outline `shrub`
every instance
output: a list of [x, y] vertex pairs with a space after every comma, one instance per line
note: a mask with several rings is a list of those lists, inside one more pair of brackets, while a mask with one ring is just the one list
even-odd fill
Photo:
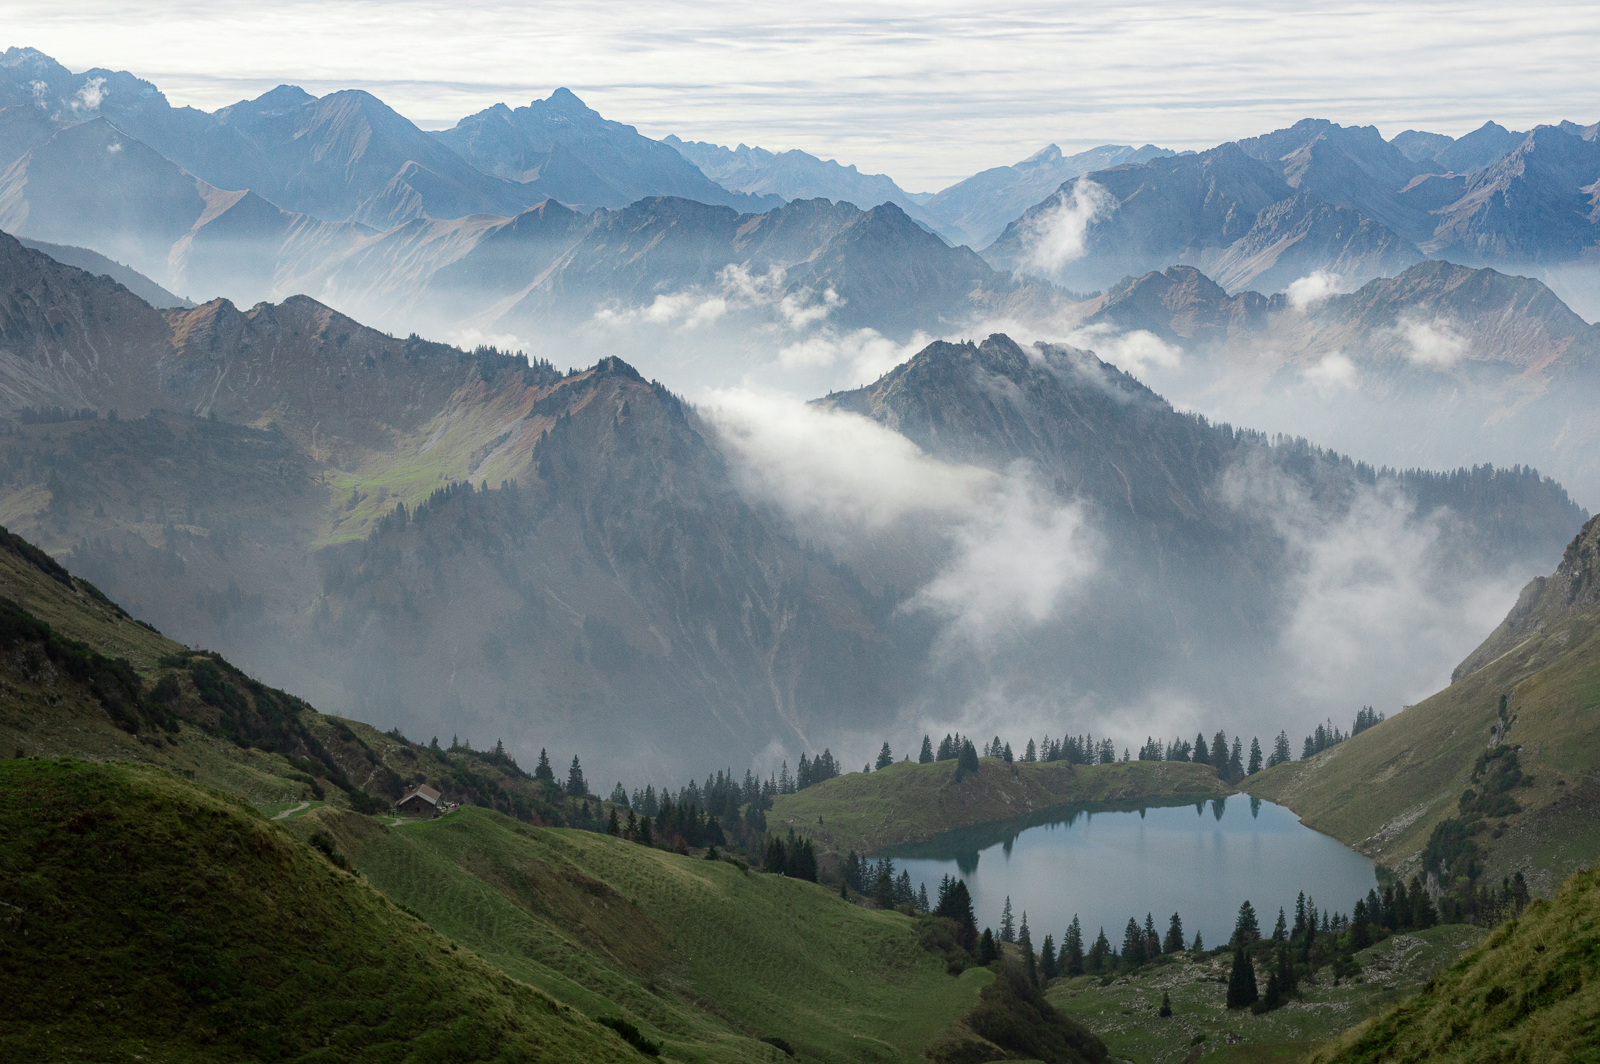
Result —
[[765, 1036], [760, 1039], [761, 1042], [771, 1045], [783, 1052], [790, 1057], [794, 1057], [796, 1054], [792, 1046], [784, 1039], [778, 1036]]
[[620, 1017], [599, 1017], [596, 1022], [613, 1030], [635, 1049], [648, 1056], [659, 1056], [661, 1048], [660, 1044], [647, 1039], [634, 1024]]

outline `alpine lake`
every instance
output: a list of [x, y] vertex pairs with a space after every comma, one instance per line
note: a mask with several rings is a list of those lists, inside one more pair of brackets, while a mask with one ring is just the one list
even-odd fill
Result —
[[1081, 922], [1085, 950], [1103, 927], [1113, 949], [1120, 949], [1130, 916], [1143, 926], [1147, 913], [1164, 939], [1173, 913], [1180, 914], [1187, 945], [1198, 931], [1209, 948], [1225, 943], [1231, 936], [1242, 901], [1251, 901], [1264, 933], [1270, 933], [1281, 906], [1292, 926], [1297, 896], [1303, 891], [1321, 911], [1346, 913], [1377, 884], [1372, 861], [1335, 840], [1303, 825], [1290, 809], [1238, 793], [1228, 798], [1165, 805], [1071, 806], [1037, 813], [1027, 818], [980, 825], [881, 852], [910, 875], [913, 890], [924, 884], [932, 900], [945, 874], [966, 880], [979, 924], [999, 931], [1004, 904], [1009, 897], [1019, 929], [1025, 912], [1035, 949], [1049, 933], [1058, 945], [1075, 914]]

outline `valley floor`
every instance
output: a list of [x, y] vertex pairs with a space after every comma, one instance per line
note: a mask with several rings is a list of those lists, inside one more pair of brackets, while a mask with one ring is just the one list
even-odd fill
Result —
[[[1447, 925], [1394, 936], [1357, 955], [1362, 973], [1335, 986], [1330, 970], [1320, 972], [1320, 985], [1301, 984], [1302, 997], [1273, 1012], [1255, 1016], [1248, 1010], [1229, 1011], [1224, 1007], [1231, 955], [1204, 955], [1196, 961], [1181, 953], [1172, 961], [1111, 978], [1084, 976], [1056, 981], [1045, 995], [1053, 1005], [1094, 1032], [1109, 1047], [1113, 1059], [1143, 1064], [1178, 1064], [1206, 1059], [1220, 1062], [1298, 1061], [1315, 1046], [1388, 1007], [1419, 989], [1435, 974], [1483, 940], [1484, 930], [1466, 925]], [[1164, 1019], [1158, 1015], [1163, 993], [1170, 995], [1173, 1016]]]

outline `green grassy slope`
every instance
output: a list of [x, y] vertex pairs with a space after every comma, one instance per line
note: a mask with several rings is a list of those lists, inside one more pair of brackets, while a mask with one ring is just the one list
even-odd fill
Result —
[[[1446, 689], [1309, 760], [1286, 763], [1247, 779], [1247, 792], [1291, 807], [1311, 826], [1334, 836], [1408, 876], [1436, 824], [1458, 814], [1458, 799], [1468, 786], [1477, 755], [1499, 740], [1520, 748], [1521, 769], [1532, 776], [1532, 785], [1515, 791], [1521, 812], [1491, 819], [1478, 843], [1487, 849], [1489, 879], [1523, 869], [1536, 890], [1549, 894], [1562, 879], [1600, 857], [1600, 784], [1594, 778], [1600, 757], [1600, 603], [1593, 602], [1591, 560], [1600, 538], [1600, 518], [1586, 525], [1554, 577], [1531, 584], [1558, 601], [1535, 613], [1522, 603], [1491, 640], [1502, 649], [1487, 661], [1468, 659], [1477, 666]], [[1507, 636], [1520, 612], [1536, 620]], [[1507, 696], [1507, 717], [1500, 720], [1501, 696]]]
[[[1114, 1058], [1144, 1064], [1173, 1064], [1204, 1052], [1209, 1060], [1298, 1060], [1312, 1047], [1417, 991], [1436, 973], [1482, 940], [1484, 932], [1466, 925], [1447, 925], [1395, 936], [1355, 955], [1362, 968], [1359, 976], [1336, 983], [1329, 968], [1322, 971], [1316, 984], [1302, 983], [1300, 998], [1287, 1007], [1258, 1015], [1246, 1010], [1229, 1011], [1224, 1005], [1231, 954], [1174, 954], [1171, 962], [1142, 968], [1102, 985], [1099, 977], [1085, 976], [1055, 981], [1046, 996], [1063, 1013], [1094, 1030], [1106, 1043]], [[1169, 994], [1174, 1015], [1165, 1019], [1157, 1014], [1163, 994]]]
[[[323, 800], [348, 808], [357, 792], [385, 802], [411, 783], [429, 782], [453, 799], [485, 803], [550, 820], [561, 816], [534, 782], [511, 765], [474, 751], [433, 751], [361, 723], [325, 715], [295, 698], [264, 687], [217, 658], [218, 680], [208, 702], [196, 683], [209, 671], [204, 658], [133, 619], [94, 588], [24, 540], [0, 528], [0, 599], [12, 601], [63, 640], [75, 641], [108, 658], [127, 660], [147, 700], [164, 690], [154, 711], [118, 725], [92, 690], [44, 663], [38, 638], [11, 635], [0, 641], [0, 758], [42, 755], [124, 760], [159, 765], [262, 806]], [[341, 772], [350, 789], [332, 782]], [[164, 716], [172, 727], [153, 723]]]
[[31, 758], [0, 763], [0, 959], [0, 1058], [37, 1061], [344, 1060], [470, 1061], [474, 1060], [625, 1061], [637, 1056], [620, 1038], [457, 946], [243, 804], [156, 768]]
[[716, 1061], [781, 1060], [783, 1054], [756, 1040], [773, 1035], [786, 1040], [807, 1059], [831, 1061], [913, 1061], [974, 1006], [992, 975], [976, 968], [951, 977], [941, 954], [922, 948], [918, 922], [898, 913], [866, 910], [815, 884], [747, 871], [727, 862], [688, 858], [583, 831], [530, 828], [486, 810], [466, 809], [447, 818], [377, 833], [366, 818], [323, 810], [300, 819], [296, 831], [321, 829], [336, 838], [370, 882], [500, 968], [591, 1015], [623, 1015], [663, 1044], [673, 1059]]
[[1368, 1024], [1349, 1032], [1312, 1058], [1320, 1064], [1424, 1060], [1444, 1062], [1594, 1062], [1600, 1057], [1600, 873], [1589, 871], [1570, 877], [1552, 901], [1537, 900], [1521, 917], [1498, 928], [1483, 945], [1429, 983], [1424, 990]]
[[998, 759], [980, 759], [980, 772], [954, 783], [955, 760], [923, 765], [904, 761], [875, 772], [845, 774], [791, 795], [777, 796], [767, 818], [770, 829], [788, 829], [812, 836], [819, 847], [841, 854], [850, 849], [869, 854], [885, 847], [926, 840], [941, 833], [978, 824], [1011, 819], [1070, 804], [1223, 796], [1233, 792], [1208, 766], [1173, 762], [1125, 762], [1108, 765], [1076, 766], [1063, 761], [1006, 764]]

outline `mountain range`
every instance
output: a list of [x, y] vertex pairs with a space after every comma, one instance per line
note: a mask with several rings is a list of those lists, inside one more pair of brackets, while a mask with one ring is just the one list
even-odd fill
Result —
[[[159, 312], [108, 277], [93, 277], [0, 237], [4, 290], [13, 292], [0, 336], [0, 394], [14, 419], [0, 494], [0, 519], [54, 551], [157, 627], [219, 650], [320, 703], [424, 731], [445, 721], [484, 740], [572, 744], [603, 726], [631, 735], [629, 764], [698, 764], [709, 749], [743, 761], [774, 745], [792, 752], [849, 738], [910, 713], [957, 716], [1004, 664], [1020, 685], [1049, 676], [1074, 699], [1123, 706], [1183, 677], [1200, 698], [1258, 698], [1227, 662], [1275, 652], [1275, 632], [1293, 606], [1298, 555], [1250, 485], [1269, 484], [1335, 525], [1372, 490], [1397, 492], [1425, 523], [1453, 514], [1443, 542], [1458, 574], [1538, 571], [1584, 516], [1557, 485], [1528, 471], [1393, 475], [1290, 441], [1274, 441], [1184, 415], [1089, 352], [1023, 347], [1000, 335], [976, 346], [935, 343], [865, 391], [832, 395], [816, 410], [884, 425], [991, 504], [850, 533], [809, 518], [751, 463], [762, 438], [689, 405], [612, 357], [583, 372], [377, 333], [305, 297], [241, 312], [225, 301]], [[1084, 570], [1056, 590], [1093, 609], [1030, 605], [1034, 577], [973, 586], [967, 543], [1011, 537], [1070, 555], [1047, 564]], [[996, 652], [987, 630], [1017, 622], [1032, 634]], [[887, 454], [898, 446], [884, 434], [864, 441]], [[1016, 523], [988, 527], [988, 507]]]
[[1223, 417], [1267, 421], [1271, 428], [1307, 433], [1336, 447], [1364, 446], [1388, 463], [1425, 465], [1446, 461], [1536, 464], [1584, 500], [1600, 499], [1600, 467], [1594, 459], [1600, 424], [1594, 413], [1600, 379], [1600, 329], [1579, 317], [1538, 279], [1426, 260], [1346, 294], [1321, 289], [1268, 295], [1252, 291], [1228, 293], [1194, 267], [1179, 266], [1124, 281], [1085, 305], [1083, 327], [1091, 334], [1147, 333], [1184, 352], [1171, 366], [1148, 366], [1148, 376], [1192, 407]]
[[[1027, 269], [1080, 290], [1106, 288], [1120, 279], [1181, 262], [1200, 266], [1231, 290], [1250, 286], [1282, 291], [1294, 280], [1321, 270], [1351, 285], [1393, 273], [1425, 257], [1535, 273], [1580, 310], [1596, 306], [1592, 271], [1580, 266], [1600, 243], [1600, 221], [1591, 202], [1593, 182], [1600, 179], [1600, 145], [1593, 126], [1541, 125], [1512, 144], [1514, 135], [1490, 126], [1462, 139], [1459, 157], [1424, 155], [1415, 130], [1396, 137], [1411, 153], [1383, 140], [1374, 127], [1347, 127], [1309, 118], [1294, 126], [1199, 153], [1093, 173], [1072, 181], [1013, 221], [984, 254], [996, 267]], [[1457, 163], [1478, 165], [1466, 174], [1448, 169]]]

